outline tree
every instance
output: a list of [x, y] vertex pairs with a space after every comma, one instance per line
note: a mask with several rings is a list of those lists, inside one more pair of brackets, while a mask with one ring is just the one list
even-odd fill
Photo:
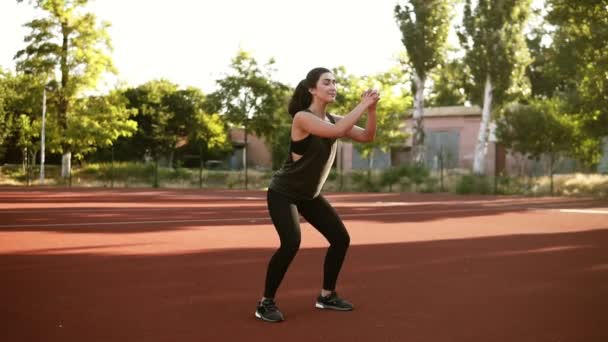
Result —
[[72, 139], [69, 143], [76, 159], [83, 159], [85, 155], [94, 152], [100, 148], [112, 146], [119, 137], [131, 137], [137, 130], [137, 123], [131, 119], [137, 112], [133, 109], [127, 109], [128, 101], [123, 95], [121, 90], [116, 89], [111, 91], [106, 95], [100, 96], [91, 96], [77, 100], [73, 105], [78, 112], [78, 116], [69, 116], [66, 135]]
[[463, 105], [466, 103], [466, 91], [470, 86], [467, 76], [466, 70], [463, 64], [457, 60], [445, 61], [436, 67], [430, 75], [433, 82], [432, 89], [425, 104], [432, 107]]
[[32, 167], [35, 164], [35, 159], [38, 149], [34, 140], [39, 137], [40, 132], [39, 121], [32, 122], [29, 116], [25, 114], [20, 114], [16, 123], [17, 132], [18, 136], [17, 145], [21, 150], [23, 154], [23, 172], [25, 173], [28, 185], [30, 184]]
[[194, 116], [194, 120], [190, 136], [193, 143], [199, 144], [200, 156], [199, 187], [202, 187], [202, 173], [206, 160], [206, 155], [209, 150], [224, 149], [224, 150], [229, 148], [229, 143], [226, 131], [226, 126], [219, 115], [215, 113], [211, 114], [206, 113], [199, 107]]
[[[407, 137], [403, 130], [405, 115], [404, 107], [411, 107], [412, 99], [407, 88], [409, 74], [404, 70], [403, 65], [396, 65], [387, 71], [374, 75], [358, 77], [347, 73], [344, 67], [333, 69], [339, 88], [336, 104], [332, 107], [332, 111], [341, 114], [346, 114], [359, 103], [361, 95], [366, 89], [375, 88], [380, 91], [381, 99], [377, 107], [377, 129], [374, 141], [366, 143], [356, 143], [355, 146], [363, 158], [367, 158], [369, 163], [368, 171], [368, 180], [370, 179], [373, 166], [373, 155], [375, 150], [389, 151], [391, 147], [402, 145]], [[359, 122], [360, 126], [365, 127], [365, 122]]]
[[202, 168], [210, 151], [214, 152], [230, 150], [230, 147], [226, 131], [226, 124], [217, 113], [209, 113], [205, 112], [205, 105], [206, 97], [199, 88], [190, 87], [186, 89], [177, 91], [166, 96], [163, 102], [169, 111], [173, 113], [172, 117], [169, 121], [169, 128], [175, 136], [181, 139], [186, 138], [189, 145], [195, 146], [199, 152], [200, 168], [202, 177]]
[[536, 11], [537, 23], [527, 37], [527, 42], [533, 61], [527, 68], [526, 73], [530, 80], [532, 97], [542, 99], [554, 99], [564, 105], [563, 111], [577, 127], [577, 153], [573, 156], [589, 169], [593, 169], [599, 162], [601, 154], [601, 139], [608, 134], [608, 83], [605, 76], [608, 72], [608, 19], [606, 12], [607, 0], [582, 1], [548, 0], [544, 9]]
[[[8, 149], [13, 149], [17, 146], [9, 146], [1, 139], [11, 140], [18, 144], [19, 136], [19, 123], [22, 122], [21, 115], [26, 115], [30, 124], [36, 127], [40, 126], [39, 121], [39, 117], [42, 94], [42, 88], [39, 78], [32, 75], [18, 74], [14, 74], [0, 71], [0, 115], [4, 120], [0, 121], [0, 157]], [[31, 135], [32, 139], [38, 135]]]
[[6, 151], [6, 146], [5, 142], [13, 130], [14, 118], [14, 114], [11, 110], [11, 104], [17, 95], [14, 88], [15, 77], [11, 73], [7, 72], [0, 68], [0, 158], [3, 158]]
[[547, 0], [549, 10], [546, 19], [554, 28], [552, 45], [554, 56], [552, 60], [552, 65], [561, 78], [570, 81], [564, 85], [565, 93], [570, 93], [570, 111], [576, 114], [578, 120], [582, 120], [584, 133], [597, 140], [608, 135], [608, 17], [607, 13], [608, 5], [608, 0], [573, 1], [561, 0]]
[[93, 89], [104, 72], [115, 72], [109, 53], [111, 49], [110, 39], [106, 31], [109, 26], [107, 22], [98, 23], [94, 14], [81, 12], [89, 0], [31, 0], [34, 6], [48, 13], [48, 17], [31, 21], [24, 26], [30, 27], [30, 34], [25, 37], [26, 47], [15, 55], [18, 70], [51, 79], [57, 77], [56, 104], [57, 142], [56, 151], [62, 153], [62, 177], [68, 177], [71, 171], [71, 157], [74, 147], [72, 143], [77, 140], [67, 134], [76, 130], [69, 128], [70, 122], [78, 122], [78, 113], [73, 106], [83, 91]]
[[150, 81], [135, 88], [128, 89], [123, 93], [128, 100], [128, 109], [137, 109], [137, 114], [134, 118], [137, 123], [138, 130], [134, 135], [126, 144], [132, 156], [138, 156], [142, 158], [149, 156], [155, 161], [155, 171], [154, 186], [158, 186], [158, 166], [161, 156], [165, 155], [171, 152], [175, 147], [178, 137], [174, 128], [180, 125], [176, 125], [174, 117], [175, 113], [170, 106], [171, 101], [167, 100], [170, 96], [178, 91], [178, 85], [163, 79]]
[[253, 131], [257, 136], [271, 137], [278, 123], [275, 119], [278, 108], [283, 107], [283, 97], [285, 86], [278, 82], [272, 81], [272, 77], [274, 60], [270, 60], [266, 65], [260, 66], [250, 53], [239, 49], [230, 66], [231, 71], [223, 78], [216, 81], [219, 89], [208, 96], [209, 112], [219, 112], [231, 125], [244, 127], [244, 145], [245, 186], [247, 190], [248, 182], [247, 171], [248, 167], [247, 154], [248, 132]]
[[289, 146], [291, 139], [291, 127], [292, 117], [287, 111], [289, 101], [294, 91], [292, 88], [282, 85], [280, 85], [274, 89], [274, 93], [278, 103], [279, 103], [273, 116], [275, 118], [273, 122], [274, 127], [267, 139], [271, 143], [272, 166], [273, 171], [280, 168], [288, 157], [289, 153], [287, 146]]
[[482, 103], [482, 117], [475, 149], [473, 171], [478, 174], [484, 173], [487, 140], [492, 105], [499, 107], [515, 94], [523, 92], [525, 87], [525, 68], [530, 60], [523, 34], [524, 27], [529, 16], [530, 0], [477, 0], [474, 7], [471, 0], [466, 0], [462, 26], [457, 34], [465, 51], [464, 61], [472, 75], [475, 86], [468, 95], [475, 103]]
[[532, 159], [539, 160], [541, 156], [546, 155], [549, 159], [549, 168], [551, 184], [551, 193], [553, 193], [553, 178], [556, 162], [563, 156], [575, 156], [576, 146], [582, 145], [577, 142], [577, 124], [563, 111], [565, 107], [563, 103], [554, 99], [546, 100], [533, 100], [528, 104], [524, 105], [518, 104], [507, 106], [502, 112], [500, 118], [497, 122], [497, 138], [505, 147], [514, 151], [528, 156]]
[[405, 4], [396, 6], [394, 10], [396, 20], [402, 33], [402, 41], [406, 48], [413, 71], [414, 107], [413, 115], [414, 123], [412, 140], [414, 160], [419, 163], [424, 162], [424, 130], [423, 126], [424, 94], [425, 85], [429, 72], [443, 61], [450, 22], [449, 0], [408, 0]]

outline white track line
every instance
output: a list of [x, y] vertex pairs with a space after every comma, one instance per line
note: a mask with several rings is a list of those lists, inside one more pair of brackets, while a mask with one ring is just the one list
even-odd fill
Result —
[[560, 212], [567, 213], [571, 213], [590, 214], [608, 214], [608, 209], [596, 210], [598, 209], [556, 209]]
[[[201, 219], [175, 220], [137, 220], [125, 221], [103, 222], [87, 222], [54, 224], [18, 224], [0, 225], [0, 229], [5, 228], [25, 228], [66, 227], [89, 226], [135, 225], [138, 224], [159, 224], [182, 223], [196, 223], [233, 222], [259, 223], [271, 220], [267, 215], [262, 217], [238, 218], [223, 218]], [[539, 208], [531, 208], [511, 206], [512, 207], [494, 208], [472, 208], [439, 210], [411, 211], [401, 211], [377, 213], [362, 213], [340, 214], [341, 218], [377, 217], [380, 216], [404, 216], [424, 214], [437, 214], [448, 213], [471, 212], [508, 212], [514, 209], [521, 209], [531, 211], [561, 211], [578, 213], [579, 210], [573, 209]], [[585, 213], [590, 210], [584, 209]], [[601, 214], [607, 213], [602, 210]]]

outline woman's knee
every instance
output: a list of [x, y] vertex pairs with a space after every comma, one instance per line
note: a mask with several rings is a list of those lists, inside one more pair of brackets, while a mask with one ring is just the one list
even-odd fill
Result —
[[295, 237], [284, 241], [281, 241], [281, 244], [280, 249], [286, 252], [286, 253], [293, 254], [295, 255], [299, 249], [301, 241], [301, 238], [297, 237], [296, 239]]
[[332, 246], [334, 246], [340, 248], [346, 249], [349, 247], [350, 243], [350, 237], [347, 231], [343, 229], [343, 233], [342, 233], [337, 236], [330, 242]]

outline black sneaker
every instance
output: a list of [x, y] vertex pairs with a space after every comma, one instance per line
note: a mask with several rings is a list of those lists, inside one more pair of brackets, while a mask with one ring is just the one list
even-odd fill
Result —
[[278, 309], [273, 299], [265, 299], [262, 301], [258, 302], [257, 307], [255, 314], [255, 317], [264, 321], [271, 322], [279, 322], [284, 320], [282, 313]]
[[320, 295], [319, 296], [316, 301], [315, 307], [321, 309], [328, 309], [342, 311], [350, 311], [354, 309], [354, 305], [339, 297], [335, 291], [330, 294], [330, 295], [325, 297]]

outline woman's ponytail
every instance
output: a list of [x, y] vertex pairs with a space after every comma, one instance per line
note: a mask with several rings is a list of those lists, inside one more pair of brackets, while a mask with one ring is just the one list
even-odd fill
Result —
[[288, 106], [288, 110], [289, 114], [293, 117], [298, 112], [308, 108], [312, 102], [312, 95], [308, 89], [315, 88], [318, 81], [322, 74], [327, 73], [332, 71], [326, 68], [315, 68], [308, 73], [306, 78], [299, 82], [295, 89]]
[[289, 103], [288, 110], [289, 114], [293, 117], [296, 113], [305, 109], [309, 107], [312, 101], [312, 95], [309, 91], [309, 87], [307, 83], [305, 78], [304, 80], [300, 81], [296, 87], [293, 95]]

